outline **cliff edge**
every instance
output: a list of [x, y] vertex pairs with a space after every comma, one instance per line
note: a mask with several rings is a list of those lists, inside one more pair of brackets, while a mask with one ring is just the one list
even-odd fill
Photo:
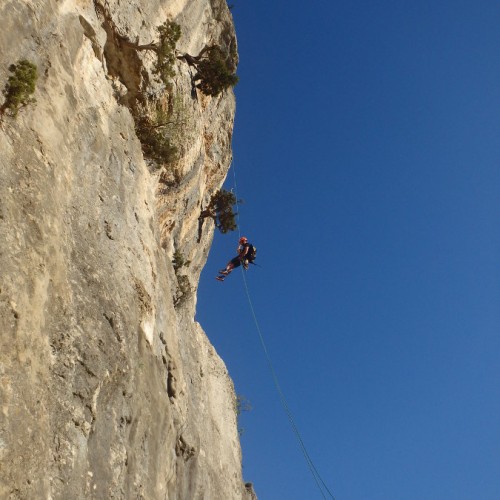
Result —
[[[228, 46], [236, 43], [232, 18], [224, 0], [4, 0], [0, 6], [0, 86], [8, 80], [10, 65], [24, 58], [37, 66], [38, 78], [33, 103], [23, 107], [15, 118], [4, 113], [0, 125], [0, 499], [255, 499], [251, 485], [243, 483], [233, 384], [225, 366], [194, 317], [197, 284], [212, 241], [214, 226], [210, 220], [199, 226], [198, 216], [225, 179], [230, 162], [235, 102], [231, 89], [216, 96], [203, 95], [193, 84], [193, 68], [177, 57], [174, 63], [175, 74], [167, 86], [156, 78], [153, 51], [132, 48], [158, 39], [158, 26], [170, 19], [182, 28], [175, 54], [198, 54], [209, 44]], [[138, 137], [138, 117], [152, 109], [169, 111], [175, 126], [169, 129], [175, 156], [164, 166], [149, 160]], [[185, 265], [173, 264], [174, 254], [182, 257]]]

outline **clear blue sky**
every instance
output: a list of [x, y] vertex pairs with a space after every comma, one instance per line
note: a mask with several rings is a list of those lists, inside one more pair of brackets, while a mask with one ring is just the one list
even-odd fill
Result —
[[[255, 310], [279, 379], [311, 457], [337, 500], [499, 500], [500, 492], [500, 2], [482, 0], [356, 1], [232, 0], [240, 57], [236, 120], [233, 143], [239, 197], [246, 201], [240, 208], [241, 232], [257, 245], [260, 268], [252, 268], [246, 273]], [[282, 408], [254, 325], [239, 270], [222, 283], [215, 281], [216, 272], [234, 255], [238, 234], [217, 235], [199, 287], [197, 317], [227, 365], [238, 393], [246, 396], [254, 408], [241, 417], [244, 478], [253, 482], [260, 500], [305, 500], [321, 498]], [[232, 171], [224, 187], [233, 187]]]

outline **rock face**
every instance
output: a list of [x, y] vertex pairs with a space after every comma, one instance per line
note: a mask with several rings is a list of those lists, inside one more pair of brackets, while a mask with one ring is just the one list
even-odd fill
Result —
[[[235, 43], [234, 28], [226, 0], [3, 0], [0, 6], [0, 86], [7, 82], [9, 65], [24, 58], [36, 64], [39, 76], [34, 96], [37, 102], [24, 107], [16, 118], [3, 115], [0, 130], [0, 498], [13, 499], [256, 499], [251, 486], [243, 483], [233, 384], [224, 365], [194, 317], [197, 283], [213, 237], [213, 222], [199, 226], [198, 215], [224, 180], [231, 158], [231, 139], [235, 105], [232, 91], [208, 98], [192, 87], [192, 68], [179, 59], [175, 64], [176, 74], [167, 93], [179, 109], [175, 163], [158, 169], [144, 157], [133, 114], [139, 92], [160, 101], [166, 88], [154, 79], [152, 52], [131, 50], [124, 41], [147, 43], [158, 38], [156, 27], [170, 17], [182, 27], [177, 50], [195, 55], [209, 43]], [[190, 263], [181, 267], [171, 265], [175, 251]]]

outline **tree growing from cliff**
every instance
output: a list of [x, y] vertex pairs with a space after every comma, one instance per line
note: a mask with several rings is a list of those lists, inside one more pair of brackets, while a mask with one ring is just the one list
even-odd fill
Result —
[[197, 56], [186, 54], [179, 56], [179, 59], [184, 60], [197, 71], [193, 78], [194, 84], [203, 94], [211, 96], [216, 96], [226, 89], [234, 86], [238, 83], [239, 77], [235, 74], [236, 66], [236, 54], [232, 51], [225, 52], [220, 46], [214, 45], [205, 47]]
[[178, 157], [178, 148], [172, 143], [172, 139], [168, 136], [160, 126], [153, 122], [147, 115], [137, 118], [136, 123], [136, 133], [142, 145], [142, 148], [146, 156], [154, 161], [159, 167], [174, 163]]
[[5, 100], [3, 104], [0, 108], [0, 115], [2, 115], [8, 110], [13, 117], [17, 116], [19, 109], [22, 107], [35, 102], [35, 100], [32, 96], [35, 90], [36, 81], [38, 77], [37, 72], [37, 66], [25, 59], [21, 59], [15, 64], [10, 65], [9, 71], [13, 74], [9, 76], [8, 81], [3, 90], [3, 95], [5, 96]]
[[[136, 131], [144, 152], [151, 159], [160, 167], [164, 165], [173, 164], [178, 158], [178, 149], [173, 140], [172, 133], [175, 123], [168, 119], [166, 110], [156, 105], [152, 112], [147, 112], [147, 106], [143, 107], [143, 113], [136, 112]], [[170, 80], [175, 76], [176, 45], [181, 35], [180, 25], [168, 18], [163, 24], [157, 26], [158, 41], [147, 44], [141, 44], [122, 39], [122, 42], [132, 49], [138, 51], [152, 51], [157, 55], [153, 67], [153, 72], [166, 87], [171, 90]]]
[[173, 21], [167, 20], [166, 22], [156, 28], [159, 34], [159, 42], [155, 51], [157, 56], [157, 60], [154, 66], [153, 72], [158, 75], [160, 79], [164, 82], [175, 75], [174, 66], [176, 45], [181, 35], [181, 29], [179, 25]]
[[154, 64], [153, 71], [165, 85], [169, 86], [169, 80], [175, 76], [174, 64], [176, 59], [175, 51], [177, 43], [181, 35], [181, 30], [180, 25], [169, 19], [156, 28], [159, 36], [158, 42], [153, 42], [141, 45], [133, 42], [125, 41], [126, 45], [137, 51], [153, 51], [156, 55], [156, 60]]
[[[141, 142], [143, 151], [146, 156], [155, 162], [157, 168], [168, 167], [171, 174], [177, 170], [173, 167], [182, 154], [182, 143], [189, 135], [191, 129], [189, 111], [181, 94], [166, 93], [160, 100], [149, 102], [141, 108], [141, 112], [136, 114], [135, 119], [137, 136]], [[161, 182], [165, 184], [170, 184], [166, 177], [162, 175]], [[175, 184], [180, 181], [175, 174]]]
[[206, 209], [201, 212], [200, 217], [200, 221], [207, 217], [211, 217], [214, 221], [216, 226], [220, 232], [224, 234], [230, 231], [234, 231], [237, 227], [236, 218], [237, 213], [234, 212], [233, 207], [237, 202], [236, 196], [231, 192], [223, 189], [218, 191], [212, 196], [209, 204]]
[[172, 261], [174, 269], [176, 273], [184, 266], [186, 266], [186, 267], [190, 265], [191, 261], [185, 259], [184, 255], [177, 248], [174, 253]]

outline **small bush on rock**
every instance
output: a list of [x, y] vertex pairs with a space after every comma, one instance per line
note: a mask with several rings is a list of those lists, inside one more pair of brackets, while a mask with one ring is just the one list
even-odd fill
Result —
[[25, 59], [21, 59], [17, 64], [13, 64], [8, 68], [12, 75], [8, 77], [8, 81], [3, 91], [6, 100], [0, 108], [0, 114], [4, 114], [7, 109], [13, 117], [17, 116], [19, 109], [22, 107], [35, 102], [35, 100], [32, 96], [35, 90], [35, 86], [37, 78], [37, 66]]
[[230, 231], [234, 231], [237, 227], [236, 218], [237, 213], [234, 212], [233, 207], [237, 202], [236, 196], [231, 192], [223, 189], [218, 191], [213, 195], [207, 208], [203, 210], [200, 216], [200, 220], [209, 217], [213, 218], [214, 222], [219, 231], [224, 234]]
[[178, 160], [178, 150], [176, 146], [172, 144], [172, 140], [165, 132], [162, 128], [158, 127], [147, 117], [143, 116], [137, 120], [136, 127], [136, 133], [141, 143], [145, 155], [156, 163], [159, 168], [164, 165], [171, 164]]
[[226, 89], [234, 86], [238, 83], [239, 77], [235, 74], [237, 54], [232, 52], [228, 54], [223, 51], [218, 45], [206, 46], [196, 57], [186, 54], [178, 58], [185, 60], [189, 65], [194, 67], [197, 71], [193, 78], [195, 85], [203, 94], [211, 96], [217, 96]]
[[193, 289], [190, 284], [188, 276], [184, 275], [178, 275], [177, 278], [178, 285], [176, 295], [174, 299], [174, 306], [180, 306], [192, 295]]
[[185, 259], [184, 255], [178, 250], [175, 250], [172, 261], [175, 272], [177, 273], [178, 270], [185, 266], [187, 267], [190, 265], [191, 261]]
[[181, 35], [181, 29], [178, 24], [171, 20], [167, 20], [166, 22], [156, 28], [159, 34], [159, 41], [156, 45], [155, 51], [157, 56], [157, 60], [154, 66], [153, 72], [158, 75], [160, 79], [165, 85], [169, 86], [169, 80], [175, 76], [174, 64], [176, 59], [175, 52], [176, 45]]

